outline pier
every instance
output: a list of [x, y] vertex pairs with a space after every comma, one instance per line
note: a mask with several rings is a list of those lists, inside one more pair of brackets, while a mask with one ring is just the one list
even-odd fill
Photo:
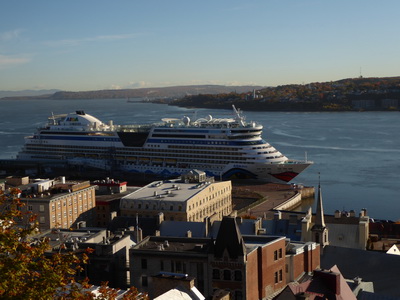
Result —
[[[307, 187], [291, 184], [284, 184], [270, 183], [245, 185], [235, 182], [233, 185], [233, 203], [237, 206], [233, 208], [238, 211], [239, 216], [259, 217], [268, 219], [272, 219], [276, 210], [290, 210], [301, 205], [302, 201], [305, 199], [313, 198], [315, 193], [315, 187]], [[243, 199], [243, 195], [248, 195], [247, 202]]]

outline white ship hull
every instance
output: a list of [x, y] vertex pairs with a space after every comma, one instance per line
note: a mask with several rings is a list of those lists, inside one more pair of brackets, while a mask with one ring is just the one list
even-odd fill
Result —
[[192, 169], [204, 170], [210, 176], [214, 176], [218, 179], [254, 179], [270, 182], [289, 182], [312, 163], [307, 161], [296, 161], [290, 160], [261, 138], [262, 126], [253, 122], [247, 124], [236, 109], [236, 119], [214, 119], [210, 116], [193, 122], [186, 117], [181, 120], [175, 119], [163, 119], [163, 123], [157, 124], [121, 126], [110, 123], [106, 125], [99, 120], [82, 112], [78, 112], [49, 118], [49, 124], [30, 137], [25, 137], [25, 145], [18, 155], [18, 159], [39, 161], [44, 160], [66, 161], [68, 164], [86, 166], [106, 170], [117, 170], [130, 173], [147, 174], [164, 177], [175, 177]]

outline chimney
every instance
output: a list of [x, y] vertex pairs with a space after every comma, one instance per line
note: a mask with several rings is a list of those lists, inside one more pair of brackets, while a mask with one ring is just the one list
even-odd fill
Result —
[[142, 229], [138, 227], [136, 229], [136, 235], [137, 243], [141, 242], [143, 238]]
[[208, 216], [204, 218], [205, 234], [204, 232], [205, 237], [209, 237], [208, 236], [211, 226], [211, 222], [209, 217]]
[[341, 217], [341, 212], [338, 210], [336, 210], [334, 215], [335, 217], [335, 219], [340, 219]]
[[274, 214], [274, 220], [281, 220], [282, 217], [282, 213], [280, 211], [276, 211]]
[[355, 211], [354, 210], [350, 210], [349, 215], [351, 217], [355, 217]]
[[364, 207], [363, 209], [361, 209], [360, 213], [360, 217], [368, 216], [367, 215], [367, 211]]
[[161, 212], [157, 214], [157, 226], [159, 227], [164, 220], [164, 214]]

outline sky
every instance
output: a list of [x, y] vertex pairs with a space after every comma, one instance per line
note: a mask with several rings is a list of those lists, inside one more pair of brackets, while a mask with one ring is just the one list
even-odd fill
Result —
[[9, 91], [32, 89], [57, 89], [72, 91], [206, 84], [271, 86], [331, 81], [357, 77], [387, 77], [400, 75], [400, 17], [400, 0], [331, 0], [204, 0], [200, 1], [150, 0], [143, 1], [131, 0], [106, 1], [102, 0], [71, 0], [67, 1], [43, 0], [5, 0], [0, 2], [0, 90]]

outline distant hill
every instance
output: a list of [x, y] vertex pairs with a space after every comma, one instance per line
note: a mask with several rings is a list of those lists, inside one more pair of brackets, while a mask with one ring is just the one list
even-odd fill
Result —
[[48, 90], [31, 90], [11, 91], [0, 91], [0, 98], [9, 97], [21, 97], [40, 96], [44, 95], [47, 96], [53, 94], [59, 91], [61, 91], [57, 89], [52, 89]]
[[230, 108], [233, 104], [242, 109], [258, 111], [262, 110], [269, 111], [366, 111], [400, 111], [400, 77], [385, 77], [383, 78], [351, 78], [328, 82], [318, 82], [306, 84], [293, 84], [274, 87], [265, 87], [252, 93], [229, 93], [189, 95], [179, 99], [169, 102], [170, 105], [176, 105], [186, 107], [213, 108]]
[[8, 99], [65, 99], [105, 99], [138, 98], [146, 98], [150, 99], [161, 98], [179, 98], [190, 95], [207, 94], [218, 94], [234, 92], [239, 93], [243, 93], [263, 88], [262, 86], [234, 86], [212, 85], [192, 85], [190, 86], [183, 86], [163, 87], [147, 88], [108, 90], [86, 91], [78, 92], [60, 91], [56, 91], [52, 93], [47, 93], [47, 95], [35, 93], [30, 95], [25, 91], [21, 95], [5, 96]]

